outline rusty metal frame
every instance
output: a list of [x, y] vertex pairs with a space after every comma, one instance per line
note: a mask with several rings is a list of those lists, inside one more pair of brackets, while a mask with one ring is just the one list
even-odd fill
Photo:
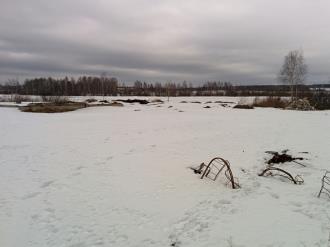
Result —
[[328, 174], [330, 175], [330, 171], [326, 171], [323, 177], [322, 178], [322, 185], [320, 191], [318, 195], [318, 197], [320, 197], [322, 193], [323, 193], [329, 196], [330, 198], [330, 189], [326, 188], [326, 186], [327, 184], [330, 188], [330, 177], [329, 178]]
[[[264, 171], [259, 174], [259, 176], [281, 176], [286, 178], [290, 180], [295, 184], [302, 184], [304, 181], [301, 176], [297, 175], [295, 178], [288, 172], [282, 169], [275, 167], [269, 167], [264, 170]], [[276, 171], [281, 172], [276, 174], [271, 173], [271, 171]], [[268, 174], [265, 173], [269, 172]], [[282, 173], [284, 174], [281, 174]]]
[[[215, 157], [209, 162], [204, 171], [202, 175], [201, 174], [201, 179], [204, 179], [202, 178], [207, 177], [215, 181], [224, 168], [226, 168], [225, 172], [224, 172], [226, 177], [229, 181], [231, 185], [232, 188], [235, 189], [240, 187], [238, 183], [235, 182], [234, 178], [230, 165], [229, 161], [226, 160], [220, 157]], [[213, 178], [208, 175], [213, 174], [214, 176]], [[215, 168], [216, 172], [212, 172]], [[216, 164], [220, 165], [220, 169], [217, 165]]]

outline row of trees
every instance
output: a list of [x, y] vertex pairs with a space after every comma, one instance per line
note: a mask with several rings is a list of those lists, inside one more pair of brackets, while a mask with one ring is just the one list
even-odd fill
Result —
[[118, 79], [111, 77], [100, 77], [82, 76], [77, 79], [65, 77], [66, 78], [56, 79], [51, 77], [47, 78], [43, 78], [27, 79], [21, 86], [17, 81], [13, 80], [8, 81], [2, 88], [3, 93], [13, 93], [31, 95], [60, 95], [64, 96], [75, 95], [105, 95], [117, 95], [118, 85]]
[[103, 75], [99, 77], [85, 76], [79, 77], [78, 79], [65, 77], [60, 79], [48, 78], [38, 78], [26, 80], [23, 85], [20, 85], [17, 80], [10, 80], [3, 86], [0, 85], [0, 93], [11, 93], [35, 95], [62, 95], [66, 96], [71, 95], [125, 95], [148, 96], [237, 96], [262, 95], [271, 96], [275, 95], [280, 96], [291, 96], [292, 101], [300, 96], [304, 96], [309, 91], [308, 87], [303, 86], [307, 76], [307, 67], [302, 50], [295, 50], [289, 52], [285, 57], [278, 78], [283, 85], [271, 86], [233, 86], [230, 82], [214, 81], [206, 82], [201, 86], [193, 87], [193, 85], [184, 81], [180, 83], [169, 82], [164, 84], [143, 82], [138, 80], [134, 82], [133, 86], [118, 85], [118, 79]]
[[201, 86], [193, 87], [192, 84], [185, 81], [181, 83], [168, 82], [163, 84], [158, 82], [154, 83], [143, 82], [138, 80], [134, 82], [133, 86], [119, 85], [118, 80], [112, 77], [100, 77], [82, 76], [77, 79], [65, 77], [65, 78], [58, 79], [50, 77], [46, 78], [41, 78], [27, 79], [21, 86], [17, 80], [9, 80], [4, 85], [0, 85], [0, 93], [9, 94], [44, 95], [61, 95], [66, 96], [75, 95], [79, 96], [92, 95], [99, 95], [103, 96], [112, 95], [149, 96], [172, 96], [215, 95], [233, 95], [234, 87], [230, 82], [206, 82]]
[[[261, 85], [233, 86], [230, 82], [212, 81], [207, 82], [199, 86], [194, 86], [190, 83], [185, 82], [179, 83], [170, 82], [166, 83], [152, 83], [137, 81], [131, 86], [125, 86], [125, 84], [119, 84], [116, 78], [98, 77], [90, 77], [84, 76], [77, 79], [65, 77], [61, 79], [50, 78], [38, 78], [26, 80], [21, 86], [16, 80], [9, 81], [4, 85], [0, 85], [0, 94], [16, 94], [35, 95], [84, 96], [88, 95], [111, 96], [117, 95], [126, 96], [213, 96], [288, 96], [292, 95], [292, 85]], [[300, 97], [308, 96], [311, 92], [309, 87], [298, 83], [295, 88]]]
[[133, 86], [129, 87], [123, 86], [119, 88], [119, 93], [122, 95], [152, 96], [196, 96], [209, 95], [220, 96], [227, 95], [228, 91], [233, 88], [232, 84], [229, 82], [220, 82], [222, 81], [214, 82], [205, 82], [202, 86], [198, 86], [194, 87], [191, 83], [184, 81], [181, 83], [168, 82], [163, 84], [158, 82], [154, 83], [150, 83], [138, 81], [135, 81]]
[[[289, 85], [259, 85], [235, 86], [228, 82], [213, 81], [207, 82], [199, 86], [194, 86], [190, 83], [185, 82], [179, 83], [170, 82], [166, 83], [152, 83], [137, 81], [131, 86], [119, 85], [118, 81], [114, 78], [92, 77], [87, 77], [83, 76], [76, 80], [73, 78], [70, 79], [66, 77], [61, 79], [47, 78], [39, 78], [27, 80], [21, 85], [15, 80], [9, 81], [4, 85], [0, 86], [0, 94], [15, 94], [38, 95], [62, 95], [66, 96], [75, 95], [98, 95], [102, 96], [110, 95], [133, 96], [220, 96], [290, 96], [292, 87]], [[298, 83], [297, 88], [300, 97], [307, 97], [311, 92], [310, 87]]]

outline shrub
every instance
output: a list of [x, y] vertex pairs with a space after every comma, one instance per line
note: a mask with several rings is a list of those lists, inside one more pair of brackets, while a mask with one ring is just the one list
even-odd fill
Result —
[[322, 92], [322, 91], [320, 92], [316, 92], [313, 96], [309, 98], [310, 103], [316, 108], [314, 109], [321, 110], [329, 110], [330, 108], [330, 94], [326, 92]]
[[92, 103], [97, 102], [97, 100], [93, 98], [89, 98], [91, 99], [86, 99], [85, 102], [88, 103]]
[[29, 96], [17, 94], [13, 94], [11, 95], [1, 95], [0, 98], [0, 102], [13, 102], [17, 103], [26, 102], [33, 102], [33, 98]]
[[164, 101], [160, 99], [154, 99], [150, 101], [153, 103], [164, 103]]
[[48, 102], [52, 103], [61, 104], [68, 103], [69, 101], [67, 97], [63, 96], [42, 96], [42, 101], [44, 102]]

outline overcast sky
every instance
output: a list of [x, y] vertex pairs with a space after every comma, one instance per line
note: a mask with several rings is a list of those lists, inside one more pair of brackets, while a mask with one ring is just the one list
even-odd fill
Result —
[[309, 67], [308, 81], [312, 83], [329, 81], [330, 75], [330, 0], [166, 0], [56, 0], [52, 1], [38, 0], [0, 0], [0, 79], [17, 78], [21, 80], [27, 77], [48, 76], [56, 76], [99, 75], [104, 72], [112, 76], [118, 77], [121, 82], [132, 82], [136, 80], [159, 81], [187, 81], [195, 83], [208, 80], [228, 80], [241, 84], [266, 84], [277, 83], [276, 76], [286, 54], [292, 49], [303, 49], [306, 61]]

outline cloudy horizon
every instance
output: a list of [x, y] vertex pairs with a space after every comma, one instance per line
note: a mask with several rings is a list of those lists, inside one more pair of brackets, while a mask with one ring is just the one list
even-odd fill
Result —
[[122, 82], [130, 83], [136, 80], [151, 81], [188, 81], [196, 84], [203, 81], [214, 80], [230, 81], [240, 84], [277, 84], [276, 76], [282, 64], [284, 56], [291, 50], [302, 49], [309, 68], [307, 83], [324, 83], [329, 81], [330, 52], [327, 48], [330, 41], [328, 29], [330, 21], [330, 2], [326, 0], [309, 1], [305, 0], [276, 1], [272, 0], [231, 1], [227, 0], [189, 1], [177, 0], [159, 1], [136, 0], [56, 1], [33, 0], [29, 1], [2, 0], [0, 12], [0, 81], [15, 78], [22, 80], [26, 78], [45, 76], [59, 77], [64, 76], [99, 75], [103, 73], [116, 77]]

